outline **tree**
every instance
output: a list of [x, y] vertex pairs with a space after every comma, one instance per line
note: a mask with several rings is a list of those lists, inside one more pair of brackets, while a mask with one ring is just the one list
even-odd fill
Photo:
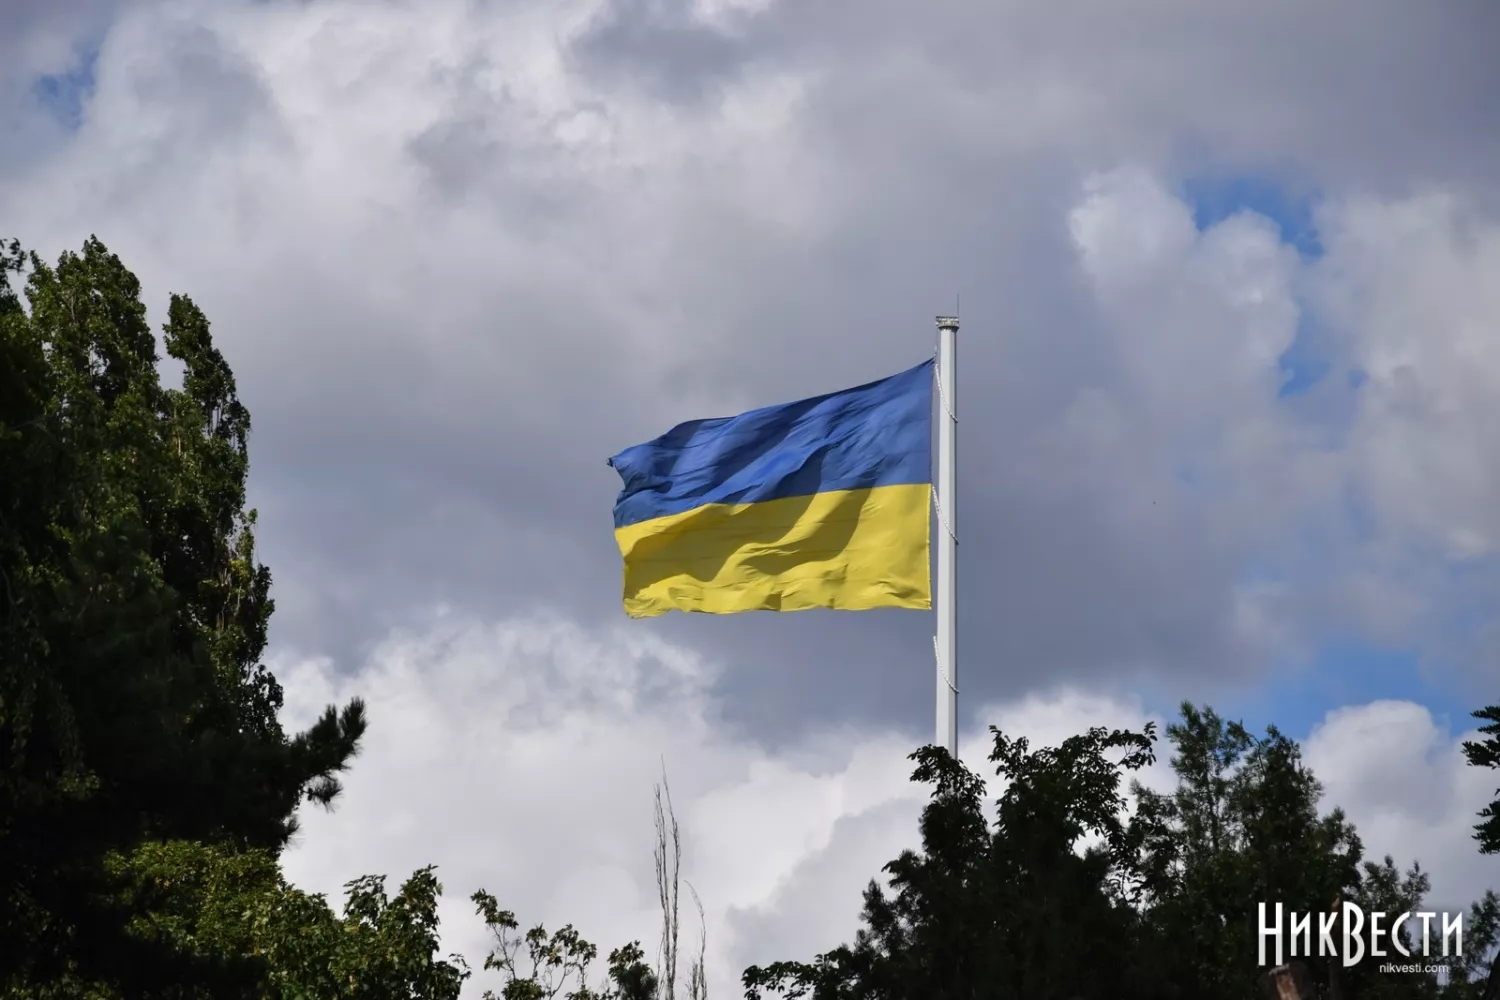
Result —
[[[1150, 999], [1241, 1000], [1259, 995], [1267, 971], [1259, 963], [1258, 903], [1302, 914], [1322, 913], [1344, 901], [1391, 915], [1421, 909], [1430, 882], [1419, 864], [1401, 870], [1391, 857], [1365, 862], [1359, 836], [1340, 810], [1321, 811], [1322, 788], [1301, 757], [1300, 747], [1273, 727], [1257, 738], [1242, 725], [1185, 702], [1178, 721], [1168, 726], [1176, 787], [1159, 793], [1133, 783], [1134, 814], [1125, 819], [1120, 779], [1151, 761], [1154, 734], [1091, 730], [1052, 749], [1035, 751], [993, 729], [996, 772], [1007, 781], [993, 826], [984, 817], [984, 784], [939, 748], [923, 748], [913, 778], [934, 786], [921, 822], [921, 852], [908, 851], [885, 867], [890, 889], [872, 881], [865, 893], [862, 925], [852, 942], [805, 962], [785, 961], [745, 970], [746, 1000], [772, 993], [811, 1000], [895, 1000], [910, 997], [1024, 997], [1029, 1000]], [[1382, 974], [1376, 948], [1392, 959], [1397, 941], [1415, 954], [1412, 926], [1361, 928], [1364, 960], [1346, 969], [1339, 955], [1328, 961], [1299, 956], [1309, 991], [1329, 1000], [1478, 1000], [1485, 959], [1500, 933], [1500, 905], [1492, 892], [1470, 909], [1464, 956], [1454, 959], [1446, 987], [1433, 974]]]
[[439, 947], [436, 905], [442, 890], [431, 866], [413, 873], [394, 898], [387, 898], [382, 877], [369, 875], [350, 882], [342, 920], [334, 920], [322, 898], [285, 890], [275, 903], [255, 945], [267, 955], [271, 984], [285, 1000], [456, 1000], [469, 971], [462, 958], [455, 955], [444, 961], [435, 958]]
[[[1471, 766], [1500, 769], [1500, 705], [1492, 705], [1474, 712], [1473, 716], [1488, 723], [1478, 729], [1485, 737], [1482, 741], [1465, 741], [1462, 746], [1468, 762]], [[1482, 822], [1475, 826], [1475, 839], [1479, 841], [1481, 854], [1500, 853], [1500, 789], [1496, 789], [1495, 800], [1481, 810], [1479, 814]]]
[[1441, 995], [1444, 1000], [1497, 1000], [1497, 988], [1500, 984], [1500, 960], [1496, 960], [1496, 950], [1500, 945], [1500, 897], [1492, 890], [1487, 890], [1482, 898], [1472, 904], [1464, 924], [1464, 951], [1450, 967], [1450, 982]]
[[[1398, 1000], [1437, 997], [1440, 988], [1434, 975], [1425, 974], [1382, 975], [1379, 970], [1380, 962], [1401, 958], [1397, 943], [1410, 954], [1420, 955], [1412, 928], [1404, 926], [1398, 931], [1388, 924], [1377, 931], [1368, 921], [1362, 928], [1362, 962], [1342, 972], [1346, 991], [1362, 1000]], [[1350, 895], [1363, 914], [1383, 913], [1391, 915], [1421, 910], [1431, 881], [1417, 862], [1403, 873], [1388, 854], [1379, 862], [1363, 862], [1361, 882]], [[1417, 959], [1423, 964], [1435, 964], [1431, 959]]]
[[145, 844], [128, 859], [116, 858], [113, 867], [129, 898], [130, 919], [126, 933], [154, 951], [151, 965], [138, 978], [113, 984], [121, 996], [156, 995], [181, 999], [235, 997], [280, 1000], [455, 1000], [469, 972], [461, 957], [439, 960], [437, 901], [443, 890], [430, 866], [413, 874], [393, 898], [387, 896], [381, 876], [365, 876], [348, 883], [342, 918], [335, 914], [322, 896], [303, 892], [286, 884], [275, 858], [265, 850], [237, 851], [221, 846], [180, 841]]
[[[1500, 705], [1490, 705], [1473, 713], [1474, 717], [1487, 723], [1478, 729], [1485, 738], [1478, 741], [1464, 741], [1463, 750], [1469, 764], [1477, 767], [1500, 768]], [[1497, 789], [1494, 800], [1479, 812], [1481, 822], [1475, 826], [1475, 839], [1479, 842], [1481, 854], [1500, 853], [1500, 789]], [[1491, 966], [1483, 1000], [1500, 1000], [1500, 957], [1496, 957]], [[1500, 941], [1493, 937], [1488, 942], [1492, 950]]]
[[1139, 848], [1120, 819], [1122, 774], [1150, 764], [1154, 730], [1141, 733], [1093, 729], [1054, 748], [1036, 750], [993, 729], [991, 761], [1008, 784], [998, 801], [994, 826], [984, 818], [984, 782], [941, 748], [926, 747], [916, 752], [913, 779], [934, 786], [920, 823], [922, 852], [907, 851], [886, 866], [891, 894], [873, 880], [865, 892], [862, 925], [853, 942], [805, 962], [779, 962], [745, 971], [746, 997], [754, 1000], [767, 992], [816, 1000], [873, 1000], [1025, 997], [1029, 1000], [1155, 996], [1147, 977], [1155, 949], [1130, 903]]
[[[502, 910], [494, 897], [480, 889], [472, 898], [496, 942], [484, 963], [484, 969], [501, 972], [504, 984], [499, 994], [486, 990], [485, 1000], [657, 1000], [671, 1000], [676, 995], [679, 934], [680, 836], [665, 775], [655, 790], [655, 870], [663, 923], [656, 970], [647, 965], [639, 940], [610, 952], [604, 982], [591, 987], [588, 970], [597, 957], [597, 949], [570, 924], [550, 935], [540, 923], [521, 935], [514, 911]], [[697, 957], [690, 962], [687, 987], [689, 1000], [707, 1000], [705, 966], [706, 930]], [[689, 883], [689, 887], [702, 920], [702, 906]]]
[[626, 1000], [656, 1000], [658, 980], [645, 961], [638, 941], [610, 953], [606, 983], [595, 988], [589, 984], [589, 970], [597, 955], [597, 949], [570, 924], [549, 935], [540, 923], [523, 934], [517, 934], [519, 924], [512, 910], [501, 910], [495, 898], [481, 890], [472, 898], [497, 942], [484, 962], [484, 968], [501, 972], [505, 983], [500, 995], [486, 989], [485, 1000]]
[[[1248, 996], [1259, 976], [1258, 904], [1281, 902], [1286, 910], [1302, 913], [1323, 912], [1359, 888], [1362, 846], [1354, 829], [1337, 808], [1325, 817], [1317, 812], [1322, 788], [1301, 761], [1299, 747], [1272, 727], [1260, 738], [1214, 712], [1183, 703], [1180, 720], [1166, 729], [1175, 751], [1170, 763], [1179, 783], [1169, 795], [1135, 785], [1139, 837], [1144, 846], [1142, 906], [1161, 938], [1171, 942], [1163, 974], [1184, 996]], [[1309, 967], [1321, 988], [1337, 975], [1326, 963]]]
[[[163, 335], [166, 349], [184, 368], [182, 389], [164, 389], [137, 279], [92, 237], [78, 254], [64, 253], [54, 269], [11, 241], [0, 246], [0, 583], [6, 602], [0, 618], [0, 941], [0, 988], [69, 980], [150, 989], [150, 969], [175, 967], [154, 943], [128, 931], [136, 914], [127, 876], [153, 844], [180, 842], [274, 859], [293, 831], [299, 801], [331, 802], [366, 727], [362, 702], [330, 709], [305, 733], [287, 734], [278, 721], [282, 690], [261, 661], [271, 609], [269, 571], [255, 559], [253, 510], [245, 509], [249, 416], [203, 314], [186, 297], [172, 296]], [[10, 280], [28, 270], [24, 305]]]
[[[287, 734], [279, 724], [282, 690], [261, 661], [272, 607], [269, 572], [254, 554], [255, 512], [245, 508], [250, 418], [203, 314], [184, 296], [171, 297], [163, 344], [184, 371], [181, 389], [164, 388], [136, 278], [93, 238], [50, 268], [13, 241], [0, 242], [0, 585], [5, 597], [0, 637], [0, 994], [18, 1000], [77, 998], [454, 1000], [470, 971], [459, 956], [440, 959], [436, 907], [441, 888], [431, 868], [420, 869], [390, 898], [377, 875], [352, 881], [341, 917], [321, 898], [287, 885], [277, 862], [302, 802], [332, 803], [367, 725], [360, 700], [327, 711], [306, 733]], [[516, 975], [515, 920], [482, 891], [473, 898], [501, 942], [486, 964], [512, 971], [505, 997], [553, 996], [593, 960], [593, 948], [569, 927], [551, 936], [538, 927], [523, 938], [536, 968]], [[634, 943], [610, 954], [607, 989], [574, 989], [575, 999], [648, 1000], [663, 985]], [[675, 975], [677, 830], [658, 794], [659, 877], [670, 860], [670, 939], [662, 955]], [[703, 1000], [701, 955], [690, 969], [689, 995]], [[11, 281], [27, 273], [23, 299]]]

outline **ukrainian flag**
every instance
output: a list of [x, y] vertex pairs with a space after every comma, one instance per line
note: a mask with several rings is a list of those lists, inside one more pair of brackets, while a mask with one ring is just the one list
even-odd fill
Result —
[[932, 361], [857, 388], [733, 416], [683, 423], [655, 440], [626, 449], [609, 460], [624, 482], [614, 509], [615, 535], [624, 559], [624, 607], [632, 618], [654, 617], [672, 609], [721, 614], [757, 610], [792, 611], [819, 608], [859, 610], [881, 607], [930, 608], [929, 531]]

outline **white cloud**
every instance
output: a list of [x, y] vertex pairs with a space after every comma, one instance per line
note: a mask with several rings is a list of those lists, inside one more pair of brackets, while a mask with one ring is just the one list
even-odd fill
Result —
[[[656, 916], [652, 862], [651, 793], [665, 763], [685, 841], [684, 874], [704, 898], [717, 991], [732, 993], [738, 966], [769, 958], [756, 939], [735, 931], [771, 918], [791, 942], [833, 944], [857, 912], [859, 889], [909, 837], [920, 800], [906, 784], [908, 744], [895, 733], [825, 733], [792, 756], [770, 753], [720, 722], [706, 683], [711, 674], [696, 656], [620, 626], [589, 632], [561, 619], [510, 621], [493, 626], [445, 618], [424, 634], [396, 637], [377, 648], [365, 669], [343, 677], [318, 660], [285, 666], [289, 722], [304, 722], [329, 701], [364, 696], [373, 722], [366, 750], [347, 779], [345, 794], [334, 812], [305, 809], [303, 831], [284, 863], [295, 883], [337, 896], [341, 883], [368, 871], [401, 877], [422, 864], [437, 863], [448, 894], [443, 913], [447, 945], [480, 960], [486, 943], [464, 897], [482, 885], [526, 921], [573, 922], [605, 949], [637, 937], [654, 948]], [[785, 906], [782, 885], [810, 859], [824, 859], [816, 878], [829, 889], [812, 909]]]
[[1459, 744], [1478, 735], [1472, 730], [1456, 730], [1448, 720], [1436, 720], [1425, 707], [1406, 701], [1379, 701], [1332, 711], [1305, 741], [1305, 760], [1324, 784], [1327, 801], [1344, 807], [1364, 840], [1368, 857], [1377, 860], [1388, 852], [1403, 868], [1417, 858], [1432, 876], [1431, 908], [1464, 909], [1488, 887], [1500, 887], [1500, 867], [1494, 858], [1480, 855], [1472, 836], [1478, 810], [1494, 798], [1496, 773], [1467, 766]]
[[1296, 443], [1285, 439], [1287, 416], [1277, 406], [1278, 360], [1296, 336], [1299, 314], [1295, 293], [1297, 253], [1280, 241], [1273, 225], [1263, 217], [1241, 213], [1199, 234], [1188, 206], [1164, 189], [1159, 180], [1138, 170], [1122, 170], [1087, 178], [1082, 199], [1068, 216], [1074, 241], [1111, 337], [1112, 358], [1121, 374], [1115, 393], [1129, 402], [1150, 444], [1181, 463], [1210, 462], [1209, 476], [1230, 471], [1257, 472], [1262, 449], [1284, 455]]
[[[923, 790], [909, 782], [912, 737], [892, 730], [814, 729], [800, 745], [773, 751], [718, 721], [720, 706], [706, 684], [713, 674], [697, 657], [624, 626], [589, 630], [557, 617], [488, 624], [444, 616], [423, 633], [392, 636], [358, 672], [341, 676], [324, 660], [283, 663], [289, 725], [304, 725], [326, 704], [359, 695], [367, 699], [372, 731], [335, 810], [304, 809], [302, 833], [283, 861], [294, 883], [339, 898], [342, 883], [370, 871], [398, 879], [422, 864], [436, 863], [448, 893], [443, 908], [445, 946], [481, 960], [486, 941], [464, 897], [482, 885], [526, 921], [573, 922], [603, 948], [637, 937], [654, 947], [657, 916], [652, 866], [651, 790], [665, 764], [684, 837], [684, 874], [704, 900], [715, 993], [733, 995], [739, 972], [749, 963], [809, 955], [845, 940], [856, 924], [863, 885], [914, 839]], [[1066, 691], [998, 708], [984, 718], [1040, 744], [1056, 743], [1087, 725], [1140, 726], [1140, 707]], [[979, 731], [963, 734], [968, 765], [987, 774], [988, 736]]]
[[[1491, 319], [1500, 309], [1500, 222], [1473, 199], [1445, 192], [1384, 201], [1356, 194], [1324, 201], [1317, 217], [1325, 254], [1305, 263], [1264, 218], [1245, 212], [1198, 233], [1186, 205], [1139, 168], [1092, 175], [1068, 218], [1081, 267], [1102, 310], [1111, 377], [1082, 390], [1038, 433], [1036, 451], [1061, 457], [1080, 487], [1109, 494], [1113, 516], [1138, 531], [1190, 531], [1200, 560], [1221, 550], [1238, 573], [1235, 618], [1243, 641], [1284, 655], [1315, 635], [1349, 624], [1374, 641], [1427, 646], [1435, 655], [1475, 663], [1485, 655], [1457, 638], [1474, 627], [1460, 618], [1491, 600], [1495, 587], [1490, 558], [1500, 545], [1500, 405], [1500, 348]], [[1282, 401], [1279, 359], [1307, 322], [1330, 361], [1330, 376], [1301, 404]], [[1162, 482], [1185, 472], [1193, 482], [1185, 491]], [[1058, 490], [1069, 478], [1049, 474], [1044, 489]], [[1465, 583], [1450, 571], [1467, 566]]]
[[[359, 694], [367, 698], [372, 726], [335, 810], [304, 809], [304, 830], [284, 861], [294, 883], [338, 897], [340, 884], [363, 873], [385, 873], [396, 880], [423, 864], [436, 863], [448, 893], [443, 909], [445, 946], [481, 960], [486, 943], [464, 897], [482, 885], [524, 921], [571, 922], [604, 949], [639, 937], [649, 950], [657, 940], [652, 861], [651, 789], [665, 762], [684, 839], [684, 876], [697, 888], [705, 905], [713, 992], [737, 996], [737, 976], [748, 963], [812, 955], [852, 936], [863, 885], [903, 848], [914, 845], [923, 789], [908, 782], [913, 735], [886, 729], [812, 729], [800, 745], [773, 751], [718, 721], [721, 707], [707, 684], [713, 673], [699, 657], [624, 626], [588, 629], [560, 617], [487, 623], [446, 616], [422, 633], [397, 636], [380, 645], [360, 670], [342, 677], [318, 660], [284, 665], [290, 723], [303, 723], [328, 702]], [[1337, 710], [1308, 740], [1307, 759], [1359, 827], [1372, 856], [1419, 857], [1434, 873], [1434, 899], [1465, 901], [1495, 879], [1466, 838], [1491, 777], [1466, 769], [1456, 748], [1457, 736], [1437, 727], [1424, 708], [1407, 703], [1383, 702]], [[1138, 703], [1066, 690], [982, 709], [979, 718], [1040, 747], [1096, 726], [1138, 728], [1147, 720]], [[989, 739], [977, 728], [962, 740], [969, 765], [986, 775]], [[1143, 778], [1154, 788], [1171, 783], [1165, 754]]]
[[1314, 290], [1328, 319], [1337, 329], [1348, 361], [1369, 376], [1350, 444], [1377, 509], [1392, 533], [1411, 532], [1442, 547], [1453, 558], [1463, 560], [1494, 553], [1500, 544], [1500, 448], [1500, 406], [1500, 341], [1495, 324], [1500, 305], [1500, 226], [1456, 195], [1438, 193], [1391, 202], [1355, 198], [1327, 209], [1319, 221], [1329, 255], [1315, 270]]

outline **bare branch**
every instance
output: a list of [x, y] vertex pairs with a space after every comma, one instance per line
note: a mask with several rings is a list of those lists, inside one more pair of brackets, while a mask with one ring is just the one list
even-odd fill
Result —
[[707, 1000], [706, 967], [706, 920], [701, 900], [692, 883], [687, 882], [688, 887], [699, 916], [700, 926], [700, 940], [697, 958], [690, 965], [688, 989], [689, 1000]]
[[655, 864], [663, 924], [658, 975], [658, 1000], [674, 1000], [675, 994], [678, 951], [678, 930], [680, 847], [680, 834], [672, 806], [669, 786], [663, 761], [662, 782], [655, 790], [656, 851]]

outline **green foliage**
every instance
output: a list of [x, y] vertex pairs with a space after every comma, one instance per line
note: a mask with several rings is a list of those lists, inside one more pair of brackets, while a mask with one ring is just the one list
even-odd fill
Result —
[[569, 925], [549, 935], [540, 923], [521, 935], [514, 912], [501, 909], [495, 897], [481, 890], [471, 898], [497, 942], [484, 961], [484, 970], [501, 972], [505, 983], [499, 995], [486, 989], [484, 1000], [551, 1000], [560, 996], [564, 1000], [656, 1000], [658, 979], [645, 961], [638, 940], [614, 951], [608, 956], [606, 981], [598, 986], [589, 985], [589, 968], [597, 957], [597, 949]]
[[[15, 1000], [261, 998], [268, 1000], [455, 1000], [470, 971], [461, 958], [438, 959], [438, 883], [431, 867], [416, 872], [392, 899], [376, 876], [351, 881], [341, 917], [321, 898], [286, 885], [277, 863], [302, 801], [331, 804], [367, 725], [361, 701], [328, 710], [307, 732], [287, 734], [279, 724], [282, 690], [261, 661], [272, 609], [269, 572], [254, 554], [255, 511], [245, 509], [250, 418], [203, 314], [186, 297], [172, 296], [162, 342], [184, 372], [180, 390], [160, 384], [157, 349], [133, 275], [94, 238], [77, 254], [64, 254], [54, 269], [12, 241], [0, 243], [0, 581], [5, 597], [0, 639], [0, 995]], [[636, 943], [610, 954], [605, 988], [582, 986], [594, 949], [569, 927], [548, 938], [538, 927], [524, 938], [534, 969], [524, 977], [515, 968], [514, 921], [483, 894], [474, 897], [503, 942], [486, 967], [509, 970], [506, 998], [551, 997], [574, 975], [573, 1000], [647, 1000], [658, 983]], [[24, 304], [12, 279], [25, 275]]]
[[[164, 345], [185, 371], [181, 390], [161, 386], [157, 352], [134, 276], [94, 238], [50, 267], [12, 242], [0, 245], [0, 576], [5, 602], [0, 617], [0, 942], [0, 989], [66, 982], [112, 984], [135, 995], [174, 995], [184, 976], [234, 977], [234, 961], [216, 970], [191, 948], [185, 913], [168, 908], [150, 934], [141, 922], [141, 899], [127, 888], [133, 866], [162, 861], [150, 844], [174, 843], [177, 861], [203, 863], [184, 878], [260, 878], [293, 831], [299, 801], [331, 802], [366, 726], [361, 702], [328, 711], [306, 733], [286, 734], [278, 721], [283, 692], [261, 661], [272, 608], [269, 571], [254, 557], [254, 511], [244, 509], [250, 420], [202, 313], [184, 296], [171, 297]], [[26, 272], [24, 304], [12, 280]]]
[[[1423, 975], [1381, 975], [1377, 954], [1399, 959], [1396, 940], [1412, 954], [1420, 956], [1419, 932], [1407, 925], [1396, 931], [1390, 926], [1382, 927], [1379, 935], [1368, 923], [1362, 930], [1365, 960], [1346, 970], [1338, 970], [1347, 991], [1353, 991], [1356, 996], [1370, 1000], [1398, 1000], [1402, 998], [1424, 998], [1438, 996], [1439, 989], [1434, 977]], [[1351, 894], [1351, 899], [1366, 914], [1377, 912], [1396, 914], [1421, 909], [1431, 881], [1416, 862], [1403, 873], [1395, 864], [1392, 857], [1386, 856], [1379, 862], [1363, 862], [1363, 879]], [[1412, 951], [1413, 943], [1418, 945], [1418, 951]]]
[[[655, 790], [655, 874], [663, 920], [658, 969], [650, 968], [638, 940], [610, 952], [603, 981], [591, 985], [589, 972], [598, 950], [570, 925], [550, 934], [539, 924], [522, 934], [513, 911], [502, 910], [495, 898], [481, 889], [471, 897], [496, 942], [484, 962], [484, 969], [501, 973], [504, 984], [499, 994], [486, 990], [484, 1000], [667, 1000], [675, 1000], [677, 984], [678, 936], [678, 899], [680, 880], [680, 835], [665, 776]], [[687, 986], [687, 1000], [708, 1000], [704, 965], [705, 929], [698, 954], [690, 963]], [[702, 919], [702, 908], [694, 891], [693, 898]]]
[[1139, 804], [1135, 821], [1144, 849], [1144, 910], [1162, 939], [1173, 943], [1166, 953], [1171, 978], [1182, 995], [1230, 996], [1258, 975], [1257, 903], [1279, 901], [1295, 912], [1323, 912], [1358, 885], [1362, 847], [1354, 830], [1338, 810], [1320, 818], [1317, 810], [1322, 788], [1301, 762], [1299, 747], [1273, 728], [1260, 738], [1211, 711], [1183, 704], [1180, 719], [1166, 730], [1175, 750], [1171, 763], [1179, 785], [1167, 796], [1138, 786], [1133, 790]]
[[304, 893], [285, 884], [275, 858], [265, 850], [240, 852], [188, 842], [146, 844], [129, 859], [112, 858], [112, 866], [131, 895], [130, 934], [155, 948], [147, 981], [118, 984], [123, 995], [155, 989], [169, 997], [263, 997], [269, 1000], [387, 1000], [455, 1000], [469, 971], [460, 957], [438, 960], [437, 901], [442, 891], [431, 867], [417, 871], [393, 898], [387, 898], [382, 877], [368, 876], [349, 883], [341, 920], [320, 896]]
[[1493, 986], [1487, 989], [1487, 980], [1493, 978], [1500, 984], [1500, 961], [1489, 962], [1485, 960], [1496, 955], [1496, 949], [1500, 947], [1500, 897], [1492, 890], [1486, 890], [1482, 898], [1472, 904], [1464, 924], [1464, 952], [1450, 968], [1450, 985], [1441, 995], [1444, 1000], [1494, 1000]]
[[[1474, 717], [1487, 723], [1478, 729], [1485, 737], [1482, 741], [1464, 741], [1463, 750], [1470, 765], [1475, 766], [1500, 769], [1500, 705], [1492, 705], [1474, 712]], [[1487, 854], [1500, 853], [1500, 789], [1496, 789], [1495, 799], [1480, 812], [1481, 823], [1475, 826], [1475, 839], [1479, 841], [1481, 852]]]
[[287, 1000], [456, 1000], [469, 971], [462, 958], [456, 955], [443, 962], [435, 958], [439, 947], [437, 901], [443, 890], [430, 866], [409, 877], [395, 898], [387, 898], [381, 876], [367, 876], [349, 883], [342, 921], [334, 919], [321, 897], [285, 891], [261, 928], [256, 945], [267, 957], [275, 997]]
[[[1484, 738], [1478, 741], [1465, 741], [1462, 747], [1468, 762], [1472, 766], [1500, 769], [1500, 705], [1491, 705], [1474, 712], [1474, 717], [1485, 722], [1479, 729]], [[1479, 812], [1480, 823], [1476, 825], [1474, 835], [1483, 854], [1500, 853], [1500, 789], [1496, 789], [1494, 800]], [[1500, 918], [1495, 912], [1495, 895], [1488, 892], [1470, 915], [1474, 924], [1484, 928], [1485, 936], [1480, 938], [1491, 951], [1500, 944], [1500, 929], [1496, 925]], [[1488, 974], [1488, 980], [1481, 995], [1478, 985], [1479, 974], [1477, 969], [1462, 969], [1464, 980], [1474, 982], [1470, 995], [1488, 1000], [1500, 1000], [1500, 957], [1496, 958]]]
[[891, 894], [873, 880], [865, 891], [863, 924], [852, 946], [841, 946], [807, 963], [781, 962], [745, 971], [746, 997], [754, 999], [768, 991], [815, 1000], [851, 1000], [855, 998], [1122, 997], [1147, 994], [1149, 949], [1141, 949], [1141, 928], [1125, 887], [1138, 876], [1130, 832], [1120, 820], [1122, 774], [1151, 763], [1154, 732], [1090, 730], [1055, 749], [1030, 750], [1025, 740], [1012, 740], [994, 729], [991, 761], [1007, 782], [993, 827], [984, 816], [984, 782], [940, 748], [918, 750], [913, 778], [934, 787], [921, 821], [922, 853], [908, 851], [886, 866]]
[[[1120, 779], [1151, 762], [1154, 733], [1089, 731], [1054, 750], [1034, 751], [994, 730], [991, 760], [1008, 784], [998, 800], [995, 823], [984, 817], [982, 781], [936, 747], [918, 751], [914, 779], [934, 786], [921, 823], [922, 851], [908, 851], [886, 866], [890, 892], [873, 881], [865, 893], [862, 925], [852, 942], [805, 962], [782, 961], [744, 972], [747, 1000], [770, 993], [813, 1000], [1022, 997], [1032, 1000], [1248, 999], [1261, 993], [1256, 904], [1278, 902], [1295, 913], [1323, 913], [1344, 899], [1388, 915], [1422, 908], [1430, 881], [1418, 864], [1402, 871], [1390, 857], [1368, 863], [1354, 828], [1338, 809], [1320, 812], [1322, 790], [1295, 744], [1272, 727], [1260, 738], [1209, 710], [1184, 703], [1180, 720], [1168, 727], [1176, 788], [1160, 794], [1133, 782], [1134, 814], [1121, 821]], [[1343, 968], [1342, 961], [1306, 960], [1318, 996], [1365, 1000], [1476, 1000], [1500, 929], [1500, 904], [1490, 892], [1469, 913], [1465, 954], [1454, 962], [1446, 988], [1430, 974], [1381, 974], [1378, 959]], [[1382, 927], [1378, 948], [1399, 959], [1390, 928]], [[1368, 925], [1363, 930], [1366, 957], [1378, 944]], [[1405, 946], [1413, 945], [1412, 926], [1401, 927]]]

